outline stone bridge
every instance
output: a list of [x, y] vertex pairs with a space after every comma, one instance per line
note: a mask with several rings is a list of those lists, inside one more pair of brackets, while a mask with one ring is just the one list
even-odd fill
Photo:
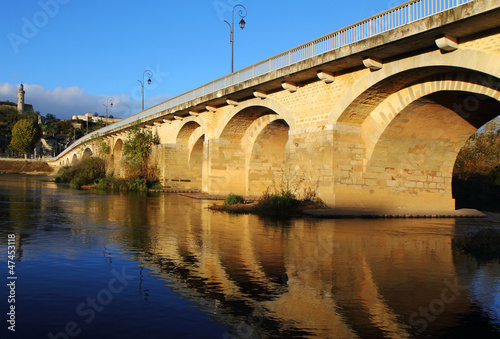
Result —
[[[455, 208], [452, 190], [452, 173], [457, 154], [468, 138], [480, 127], [500, 114], [500, 0], [454, 1], [426, 0], [410, 2], [256, 64], [165, 102], [98, 131], [111, 148], [109, 167], [120, 176], [123, 143], [132, 127], [137, 124], [152, 131], [159, 141], [153, 148], [151, 160], [157, 166], [164, 187], [195, 189], [213, 194], [237, 194], [258, 196], [270, 186], [288, 184], [302, 196], [314, 192], [332, 207], [347, 208], [355, 207], [447, 210]], [[67, 165], [95, 151], [91, 139], [95, 134], [86, 136], [52, 161], [55, 166]]]

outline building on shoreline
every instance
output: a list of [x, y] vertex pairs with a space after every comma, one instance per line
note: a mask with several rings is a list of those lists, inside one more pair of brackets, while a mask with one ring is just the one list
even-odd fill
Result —
[[107, 123], [108, 125], [118, 121], [123, 120], [122, 119], [110, 117], [95, 116], [95, 115], [91, 113], [87, 113], [83, 115], [74, 115], [72, 116], [72, 120], [80, 120], [93, 123], [96, 123], [100, 121], [104, 123], [108, 122]]

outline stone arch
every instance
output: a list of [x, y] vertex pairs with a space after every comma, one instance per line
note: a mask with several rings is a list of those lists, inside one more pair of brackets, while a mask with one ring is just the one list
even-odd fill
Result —
[[194, 132], [195, 131], [201, 128], [201, 131], [203, 131], [203, 127], [202, 129], [201, 126], [198, 122], [193, 120], [188, 120], [190, 121], [184, 122], [184, 120], [182, 125], [177, 133], [176, 142], [177, 145], [181, 145], [186, 147], [190, 144], [190, 139]]
[[[500, 78], [500, 66], [497, 55], [474, 50], [463, 50], [459, 49], [450, 53], [443, 54], [438, 50], [403, 59], [385, 63], [382, 69], [369, 73], [354, 83], [333, 108], [329, 115], [329, 123], [351, 123], [358, 124], [370, 113], [371, 109], [390, 95], [405, 87], [409, 84], [421, 78], [439, 73], [445, 73], [451, 71], [457, 71], [470, 70]], [[359, 115], [362, 110], [363, 114]]]
[[182, 120], [175, 136], [175, 143], [163, 146], [166, 150], [165, 157], [169, 158], [165, 162], [164, 174], [165, 172], [167, 186], [176, 187], [181, 187], [187, 189], [196, 189], [200, 190], [202, 187], [203, 174], [204, 172], [203, 161], [205, 134], [204, 121], [198, 117], [189, 117]]
[[246, 184], [247, 182], [246, 194], [254, 196], [259, 196], [269, 187], [273, 186], [276, 182], [280, 180], [284, 170], [286, 154], [286, 144], [288, 141], [288, 135], [289, 127], [283, 118], [278, 115], [275, 114], [271, 115], [265, 115], [255, 120], [247, 130], [241, 140], [241, 147], [246, 153]]
[[[390, 207], [415, 206], [425, 209], [455, 209], [455, 204], [452, 194], [452, 179], [454, 166], [458, 153], [467, 140], [477, 129], [500, 114], [500, 79], [473, 71], [461, 69], [457, 72], [449, 72], [426, 77], [412, 83], [387, 96], [358, 122], [363, 163], [357, 182], [376, 197], [376, 201]], [[355, 123], [351, 116], [345, 116], [351, 124]], [[352, 184], [345, 177], [344, 183]]]
[[73, 165], [77, 164], [78, 160], [78, 157], [76, 153], [74, 153], [72, 157], [71, 164]]
[[91, 149], [92, 148], [87, 147], [82, 154], [82, 159], [84, 159], [92, 157], [93, 153]]
[[[448, 93], [463, 93], [462, 96], [466, 95], [476, 98], [483, 98], [479, 101], [484, 101], [484, 95], [494, 100], [500, 100], [500, 91], [494, 87], [498, 86], [500, 80], [485, 74], [481, 74], [473, 72], [458, 72], [456, 73], [447, 73], [426, 78], [402, 89], [397, 92], [390, 95], [371, 111], [370, 115], [365, 118], [362, 124], [362, 137], [365, 143], [366, 149], [366, 159], [369, 163], [374, 148], [382, 134], [398, 114], [426, 97], [444, 96]], [[467, 110], [464, 106], [470, 106], [466, 99], [455, 102], [446, 104], [453, 110], [464, 120], [471, 120], [470, 123], [474, 131], [485, 123], [490, 120], [487, 116], [483, 117], [473, 116]], [[459, 123], [457, 120], [454, 127], [458, 127]], [[450, 129], [453, 129], [453, 125], [449, 124]]]
[[[469, 136], [492, 117], [483, 113], [479, 119], [461, 117], [460, 107], [453, 107], [457, 102], [464, 101], [463, 97], [470, 95], [498, 102], [500, 95], [497, 90], [500, 76], [500, 67], [496, 61], [497, 56], [478, 51], [460, 50], [444, 54], [437, 51], [387, 63], [381, 70], [369, 73], [354, 84], [336, 105], [329, 118], [331, 123], [337, 124], [337, 130], [343, 130], [352, 135], [350, 143], [342, 143], [342, 135], [337, 140], [339, 152], [334, 153], [335, 199], [351, 206], [369, 206], [381, 208], [414, 208], [447, 210], [455, 208], [451, 185], [453, 166], [458, 152]], [[335, 160], [346, 156], [346, 151], [350, 160]]]
[[295, 127], [295, 122], [293, 116], [286, 107], [277, 101], [270, 98], [263, 99], [255, 98], [240, 103], [227, 112], [220, 124], [215, 134], [215, 138], [220, 138], [223, 132], [231, 120], [242, 111], [247, 109], [251, 107], [262, 107], [268, 110], [272, 111], [286, 121], [292, 131]]
[[258, 100], [249, 100], [255, 104], [238, 105], [226, 115], [224, 122], [217, 133], [218, 139], [211, 141], [209, 150], [211, 171], [210, 191], [215, 193], [224, 194], [232, 193], [246, 195], [260, 195], [272, 181], [282, 174], [286, 156], [286, 144], [288, 140], [288, 134], [290, 127], [286, 119], [270, 108], [270, 105], [260, 105], [264, 101]]

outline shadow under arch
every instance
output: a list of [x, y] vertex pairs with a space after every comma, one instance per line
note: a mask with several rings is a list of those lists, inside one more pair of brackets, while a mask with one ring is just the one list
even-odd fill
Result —
[[203, 165], [203, 160], [204, 146], [206, 138], [206, 131], [204, 122], [200, 119], [192, 118], [185, 122], [184, 121], [177, 134], [176, 141], [176, 152], [180, 157], [178, 173], [187, 186], [201, 190], [202, 186], [204, 168]]

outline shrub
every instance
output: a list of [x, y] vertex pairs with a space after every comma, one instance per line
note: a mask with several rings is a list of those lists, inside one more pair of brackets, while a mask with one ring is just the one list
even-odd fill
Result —
[[146, 179], [131, 179], [125, 182], [125, 183], [127, 190], [132, 191], [146, 191], [148, 190], [147, 181]]
[[99, 158], [90, 157], [84, 159], [74, 166], [61, 168], [55, 175], [55, 181], [58, 183], [70, 183], [70, 187], [77, 189], [84, 185], [94, 184], [95, 180], [105, 177], [105, 164], [104, 160]]
[[122, 190], [126, 187], [123, 181], [113, 177], [109, 176], [108, 177], [100, 179], [98, 179], [94, 185], [95, 188], [101, 190]]
[[232, 205], [237, 204], [244, 203], [244, 199], [242, 196], [233, 194], [231, 193], [226, 198], [224, 202], [224, 205]]
[[272, 194], [268, 190], [264, 192], [261, 198], [260, 198], [256, 207], [256, 211], [258, 214], [272, 216], [291, 216], [297, 214], [300, 201], [296, 199], [295, 195], [289, 190], [283, 190], [279, 192]]
[[163, 187], [161, 183], [159, 182], [154, 182], [151, 186], [152, 189], [163, 189]]

